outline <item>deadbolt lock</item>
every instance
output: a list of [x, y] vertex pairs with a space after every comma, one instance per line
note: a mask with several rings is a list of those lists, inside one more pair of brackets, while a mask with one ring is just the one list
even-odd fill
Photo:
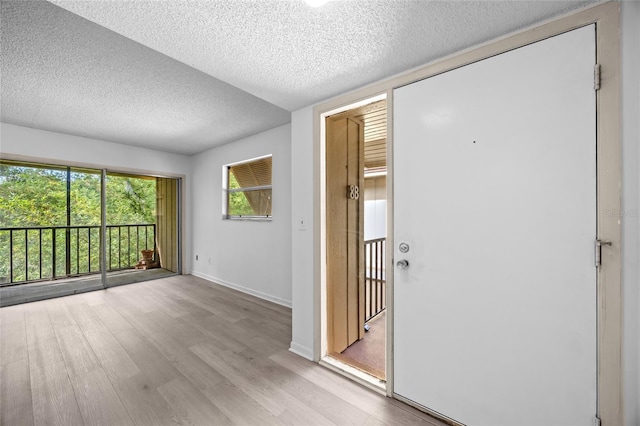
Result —
[[405, 243], [400, 243], [399, 247], [399, 251], [402, 253], [406, 253], [409, 252], [410, 248], [409, 244]]

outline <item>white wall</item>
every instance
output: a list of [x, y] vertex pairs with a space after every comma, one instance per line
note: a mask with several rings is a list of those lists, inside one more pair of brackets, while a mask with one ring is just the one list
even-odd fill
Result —
[[184, 254], [183, 273], [189, 273], [190, 269], [190, 216], [189, 202], [190, 198], [189, 169], [189, 157], [181, 155], [135, 147], [99, 140], [46, 131], [4, 123], [0, 123], [0, 153], [1, 157], [29, 161], [99, 168], [106, 168], [110, 170], [176, 177], [184, 177], [183, 211], [185, 215], [183, 224]]
[[[193, 221], [192, 258], [192, 273], [197, 276], [250, 293], [286, 306], [291, 306], [291, 195], [291, 162], [290, 147], [291, 125], [285, 125], [193, 156], [191, 160], [192, 176], [192, 217]], [[224, 165], [270, 154], [273, 156], [272, 191], [273, 220], [269, 221], [231, 220], [222, 220], [222, 171]]]
[[364, 241], [386, 237], [386, 214], [387, 210], [386, 195], [386, 176], [377, 176], [379, 177], [365, 178], [364, 200]]
[[623, 258], [623, 382], [625, 399], [624, 403], [625, 421], [627, 425], [640, 425], [640, 208], [640, 1], [622, 1], [621, 6], [622, 31], [621, 35], [622, 51], [622, 156], [623, 168], [622, 209], [620, 216], [622, 224], [623, 240], [622, 254]]
[[[622, 25], [623, 75], [622, 88], [623, 201], [622, 211], [623, 235], [623, 276], [622, 280], [623, 294], [623, 373], [625, 425], [640, 425], [640, 218], [637, 212], [640, 207], [640, 91], [639, 87], [640, 71], [640, 39], [639, 35], [640, 1], [622, 1]], [[293, 203], [292, 210], [294, 218], [305, 216], [309, 231], [298, 231], [294, 222], [292, 244], [293, 256], [292, 275], [294, 289], [293, 296], [293, 335], [291, 350], [312, 360], [314, 352], [314, 333], [316, 326], [314, 322], [314, 243], [311, 231], [318, 217], [314, 217], [313, 204], [315, 184], [312, 172], [314, 164], [313, 152], [313, 107], [308, 107], [292, 113], [292, 173], [295, 178], [292, 184]]]
[[49, 160], [74, 165], [83, 165], [108, 168], [118, 170], [157, 173], [163, 173], [171, 175], [186, 175], [189, 169], [189, 157], [185, 156], [110, 142], [24, 127], [0, 122], [0, 152], [4, 155], [10, 155], [28, 157], [44, 161]]
[[[318, 218], [314, 216], [314, 187], [313, 108], [309, 107], [292, 113], [291, 134], [291, 145], [292, 165], [291, 170], [292, 224], [291, 237], [292, 253], [292, 335], [291, 350], [296, 353], [308, 359], [313, 359], [314, 349], [314, 333], [316, 329], [314, 309], [316, 309], [314, 302], [314, 227], [317, 223]], [[300, 221], [306, 222], [301, 226]]]
[[374, 239], [383, 238], [387, 236], [386, 227], [386, 215], [387, 205], [386, 200], [364, 200], [364, 239], [365, 241]]

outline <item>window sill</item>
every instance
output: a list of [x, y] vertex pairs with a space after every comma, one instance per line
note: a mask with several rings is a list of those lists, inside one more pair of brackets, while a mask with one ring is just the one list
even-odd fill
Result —
[[242, 221], [261, 222], [271, 222], [273, 221], [273, 217], [233, 217], [223, 216], [222, 220], [235, 221]]

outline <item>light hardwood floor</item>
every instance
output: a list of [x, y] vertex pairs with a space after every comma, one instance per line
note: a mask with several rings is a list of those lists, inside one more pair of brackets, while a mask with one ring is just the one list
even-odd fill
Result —
[[257, 425], [281, 424], [296, 425], [332, 424], [341, 425], [442, 425], [438, 421], [400, 402], [381, 396], [288, 351], [291, 335], [291, 310], [189, 275], [167, 278], [60, 298], [0, 308], [0, 424], [5, 425], [194, 425], [213, 425], [224, 424]]

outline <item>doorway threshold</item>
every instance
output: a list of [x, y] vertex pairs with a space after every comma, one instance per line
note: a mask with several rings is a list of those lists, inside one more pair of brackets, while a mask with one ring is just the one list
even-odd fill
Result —
[[385, 396], [387, 395], [386, 388], [386, 381], [373, 376], [359, 369], [327, 355], [320, 360], [319, 364], [360, 384], [380, 394]]

